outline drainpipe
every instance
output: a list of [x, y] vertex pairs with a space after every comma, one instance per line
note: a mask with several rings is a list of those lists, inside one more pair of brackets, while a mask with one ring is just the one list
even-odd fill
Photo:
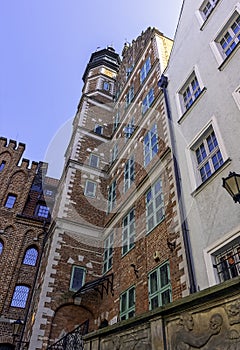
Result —
[[197, 290], [196, 285], [196, 281], [194, 268], [191, 245], [189, 235], [189, 231], [185, 207], [182, 194], [182, 190], [180, 172], [177, 160], [176, 144], [175, 140], [175, 136], [173, 128], [173, 122], [169, 103], [167, 87], [168, 85], [168, 78], [162, 74], [162, 75], [158, 83], [159, 88], [163, 91], [165, 102], [169, 127], [170, 138], [171, 142], [173, 158], [174, 171], [176, 182], [176, 186], [180, 217], [181, 226], [184, 244], [186, 255], [187, 266], [189, 278], [190, 288], [190, 294], [195, 293]]

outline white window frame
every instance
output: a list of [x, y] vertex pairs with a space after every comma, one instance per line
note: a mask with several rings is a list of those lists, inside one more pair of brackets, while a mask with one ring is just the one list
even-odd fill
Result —
[[[143, 141], [144, 161], [144, 166], [146, 167], [151, 161], [157, 153], [159, 149], [158, 140], [158, 133], [157, 124], [154, 124], [144, 137]], [[154, 139], [156, 138], [156, 140], [154, 143]], [[146, 141], [147, 139], [148, 137], [148, 142]]]
[[239, 85], [232, 94], [235, 101], [239, 109], [240, 109], [240, 85]]
[[154, 90], [152, 87], [144, 98], [142, 102], [142, 114], [145, 114], [150, 107], [154, 101]]
[[134, 181], [135, 177], [135, 166], [134, 157], [133, 155], [125, 162], [124, 171], [124, 193], [126, 193], [131, 186]]
[[[96, 182], [95, 182], [91, 180], [86, 180], [85, 187], [84, 195], [87, 197], [94, 198], [96, 195], [96, 190], [97, 186]], [[88, 185], [89, 186], [90, 186], [93, 185], [93, 191], [89, 191]]]
[[[126, 320], [130, 318], [135, 316], [135, 311], [136, 295], [135, 286], [132, 286], [129, 288], [120, 295], [120, 320]], [[130, 293], [133, 293], [133, 302], [134, 303], [130, 304], [130, 296], [129, 298]], [[123, 308], [123, 298], [125, 298], [125, 307], [123, 311]]]
[[[198, 169], [198, 165], [196, 156], [195, 152], [198, 147], [201, 143], [202, 139], [205, 139], [212, 129], [214, 131], [218, 144], [218, 149], [219, 147], [223, 160], [223, 164], [227, 159], [227, 155], [223, 140], [217, 123], [217, 119], [214, 115], [198, 134], [194, 138], [186, 150], [186, 155], [188, 164], [190, 179], [192, 186], [193, 191], [202, 184], [208, 182], [207, 178], [203, 183]], [[212, 175], [219, 169], [213, 171], [211, 175]]]
[[[99, 164], [99, 156], [95, 155], [97, 154], [91, 153], [89, 159], [89, 166], [96, 168], [98, 168]], [[96, 160], [93, 160], [94, 159]]]
[[[187, 77], [187, 78], [180, 88], [177, 93], [178, 97], [177, 102], [178, 100], [178, 108], [180, 117], [185, 113], [191, 109], [195, 102], [201, 94], [204, 88], [203, 84], [198, 71], [198, 68], [195, 66], [191, 71], [191, 72]], [[192, 99], [192, 103], [187, 107], [185, 102], [184, 101], [184, 95], [187, 90], [188, 88], [190, 91], [190, 96]], [[198, 89], [196, 90], [197, 94], [194, 93], [195, 91], [192, 86], [192, 81], [193, 83], [195, 77], [198, 83]], [[190, 98], [188, 98], [188, 101], [190, 101]]]
[[[226, 33], [236, 19], [240, 14], [240, 4], [239, 1], [231, 12], [229, 16], [226, 20], [224, 25], [219, 29], [215, 36], [215, 37], [210, 44], [211, 47], [217, 62], [219, 66], [228, 58], [232, 56], [233, 51], [235, 52], [236, 51], [236, 47], [235, 48], [232, 52], [228, 55], [225, 54], [221, 45], [220, 46], [220, 41]], [[239, 50], [240, 45], [239, 42], [239, 38], [236, 43], [236, 44], [237, 45]], [[239, 34], [240, 36], [240, 31]]]
[[108, 192], [108, 213], [110, 213], [116, 205], [116, 188], [117, 190], [116, 178], [115, 181], [114, 179], [109, 187]]
[[[72, 267], [70, 281], [69, 290], [71, 291], [75, 291], [75, 292], [79, 290], [84, 284], [85, 283], [86, 269], [84, 267], [76, 265], [73, 265]], [[82, 278], [81, 285], [79, 285], [76, 289], [73, 285], [74, 276], [75, 270], [79, 270], [78, 269], [82, 271]]]
[[[165, 215], [164, 198], [162, 186], [162, 182], [161, 178], [158, 178], [155, 182], [148, 190], [146, 193], [145, 197], [146, 209], [146, 233], [150, 232], [164, 219]], [[162, 213], [162, 215], [158, 216], [159, 213]], [[152, 222], [152, 225], [149, 224]]]
[[240, 227], [239, 225], [236, 229], [230, 232], [223, 237], [222, 237], [209, 246], [204, 249], [203, 252], [206, 269], [208, 278], [209, 286], [213, 286], [219, 283], [220, 283], [219, 277], [216, 270], [213, 266], [215, 263], [215, 257], [219, 252], [224, 251], [226, 247], [231, 246], [234, 242], [238, 240], [239, 242], [240, 232]]
[[140, 84], [142, 84], [145, 80], [148, 74], [151, 69], [151, 61], [150, 56], [148, 56], [143, 65], [140, 71]]
[[123, 219], [122, 222], [122, 255], [125, 255], [134, 247], [135, 243], [135, 210], [133, 207]]
[[103, 274], [107, 272], [112, 268], [113, 262], [113, 254], [114, 236], [114, 232], [111, 232], [107, 238], [105, 239], [104, 244], [103, 261]]
[[[167, 261], [156, 268], [148, 274], [148, 282], [149, 302], [149, 309], [152, 310], [163, 305], [165, 305], [165, 303], [163, 303], [163, 296], [165, 292], [169, 293], [169, 302], [173, 301], [172, 300], [172, 292], [170, 274], [170, 269], [169, 262]], [[168, 269], [167, 270], [167, 283], [163, 285], [162, 281], [163, 282], [161, 273], [164, 268]], [[151, 279], [151, 275], [152, 277], [155, 273], [156, 277], [156, 290], [152, 291]], [[157, 300], [157, 306], [153, 307], [152, 302], [153, 300]]]

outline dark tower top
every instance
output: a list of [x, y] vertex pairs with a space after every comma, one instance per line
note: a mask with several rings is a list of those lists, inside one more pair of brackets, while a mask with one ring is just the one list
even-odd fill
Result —
[[86, 77], [90, 69], [91, 69], [98, 66], [104, 65], [117, 71], [119, 67], [120, 63], [120, 58], [119, 56], [112, 47], [108, 46], [107, 48], [97, 51], [92, 54], [89, 62], [83, 75], [83, 80], [85, 84]]

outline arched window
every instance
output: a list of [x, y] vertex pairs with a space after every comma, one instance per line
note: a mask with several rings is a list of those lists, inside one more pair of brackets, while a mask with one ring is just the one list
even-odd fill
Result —
[[0, 255], [1, 255], [3, 251], [3, 246], [4, 248], [3, 243], [0, 239]]
[[38, 256], [38, 252], [36, 248], [35, 247], [31, 247], [26, 250], [25, 255], [23, 260], [23, 264], [33, 266], [35, 266], [37, 261]]
[[15, 288], [11, 303], [11, 305], [12, 307], [25, 308], [29, 292], [30, 288], [26, 286], [22, 285], [17, 285]]

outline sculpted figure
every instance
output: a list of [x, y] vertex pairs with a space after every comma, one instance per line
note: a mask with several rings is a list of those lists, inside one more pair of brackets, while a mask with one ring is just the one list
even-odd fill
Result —
[[230, 325], [231, 325], [235, 324], [240, 323], [240, 299], [234, 303], [228, 306], [227, 306], [226, 310], [228, 317]]
[[193, 317], [189, 313], [185, 313], [180, 316], [180, 321], [179, 323], [181, 328], [179, 330], [176, 334], [173, 345], [172, 350], [189, 350], [193, 348], [200, 348], [204, 346], [209, 340], [212, 336], [219, 333], [222, 325], [222, 318], [220, 314], [216, 314], [211, 317], [209, 324], [209, 330], [201, 335], [194, 333], [194, 324]]

